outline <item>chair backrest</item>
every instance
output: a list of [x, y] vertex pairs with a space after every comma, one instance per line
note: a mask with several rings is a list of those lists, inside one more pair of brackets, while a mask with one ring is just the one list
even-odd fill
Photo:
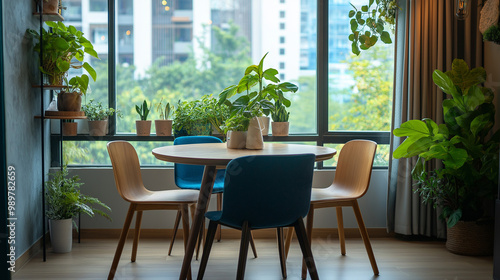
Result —
[[370, 181], [374, 159], [377, 147], [377, 143], [367, 140], [353, 140], [346, 143], [341, 150], [339, 154], [337, 166], [333, 183], [334, 189], [344, 191], [346, 196], [359, 198], [365, 194], [368, 188]]
[[138, 198], [151, 192], [144, 187], [141, 173], [139, 160], [135, 149], [129, 142], [123, 141], [113, 141], [106, 144], [112, 165], [117, 189], [122, 198], [127, 201], [132, 202]]
[[[191, 165], [174, 163], [174, 169], [175, 183], [179, 188], [183, 188], [185, 184], [196, 184], [201, 186], [202, 176], [203, 178], [204, 166], [202, 165]], [[212, 136], [184, 136], [175, 138], [174, 145], [196, 144], [205, 143], [222, 143], [222, 140], [216, 137]], [[216, 180], [216, 182], [220, 182], [222, 184], [224, 176], [224, 170], [218, 170]]]
[[247, 156], [234, 159], [227, 165], [224, 186], [224, 194], [221, 221], [231, 226], [240, 227], [244, 221], [248, 221], [251, 228], [266, 228], [287, 226], [295, 222], [298, 218], [306, 216], [309, 211], [315, 154], [301, 154], [303, 155]]

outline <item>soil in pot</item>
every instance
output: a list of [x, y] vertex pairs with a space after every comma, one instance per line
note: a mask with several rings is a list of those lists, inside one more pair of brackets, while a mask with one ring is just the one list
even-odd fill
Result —
[[104, 136], [107, 134], [108, 126], [108, 120], [97, 120], [93, 121], [88, 121], [89, 133], [90, 136]]
[[171, 136], [172, 134], [172, 120], [155, 120], [155, 125], [156, 135], [159, 136]]
[[66, 92], [62, 91], [58, 94], [57, 105], [58, 111], [80, 111], [81, 109], [81, 105], [82, 99], [80, 94], [76, 92]]
[[136, 123], [136, 131], [138, 136], [149, 136], [151, 131], [151, 122], [150, 120], [148, 121], [137, 120]]

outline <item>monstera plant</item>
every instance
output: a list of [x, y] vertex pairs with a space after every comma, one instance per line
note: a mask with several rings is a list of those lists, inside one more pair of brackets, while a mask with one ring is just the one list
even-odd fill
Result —
[[[442, 218], [447, 219], [448, 228], [455, 226], [458, 221], [475, 221], [485, 217], [487, 213], [485, 205], [493, 203], [498, 180], [499, 162], [499, 143], [500, 135], [499, 131], [493, 131], [495, 111], [493, 101], [493, 90], [480, 86], [486, 80], [486, 72], [482, 67], [470, 69], [464, 60], [454, 59], [452, 66], [452, 70], [444, 73], [436, 69], [433, 74], [434, 83], [452, 98], [443, 101], [444, 123], [438, 125], [432, 119], [414, 120], [407, 121], [394, 131], [394, 136], [407, 137], [404, 141], [393, 153], [394, 158], [406, 158], [418, 156], [418, 161], [412, 172], [413, 178], [417, 186], [416, 190], [425, 202], [431, 203], [442, 208]], [[442, 167], [434, 170], [426, 170], [426, 163], [433, 159], [442, 160]]]

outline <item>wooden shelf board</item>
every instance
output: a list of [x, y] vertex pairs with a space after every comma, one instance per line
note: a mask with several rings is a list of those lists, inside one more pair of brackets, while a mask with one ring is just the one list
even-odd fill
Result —
[[[58, 13], [45, 13], [43, 14], [42, 15], [42, 20], [45, 21], [64, 21], [64, 18]], [[36, 12], [34, 12], [33, 15], [37, 17], [40, 17], [40, 13]]]
[[[73, 112], [71, 111], [46, 111], [45, 114], [44, 118], [47, 119], [85, 119], [86, 117], [84, 112], [82, 111]], [[35, 118], [41, 118], [41, 116], [35, 116]]]
[[[61, 85], [45, 85], [43, 86], [44, 90], [60, 90], [66, 87], [67, 86]], [[41, 88], [41, 85], [32, 85], [32, 88]]]
[[[85, 119], [88, 117], [84, 116], [44, 116], [44, 119], [63, 119], [61, 120], [70, 119]], [[41, 119], [41, 116], [38, 115], [34, 117], [37, 119]]]

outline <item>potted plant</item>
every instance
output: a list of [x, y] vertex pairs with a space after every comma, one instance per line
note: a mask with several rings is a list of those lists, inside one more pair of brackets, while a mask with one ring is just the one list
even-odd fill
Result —
[[272, 111], [271, 115], [273, 120], [272, 125], [272, 135], [275, 136], [288, 136], [289, 134], [289, 121], [288, 123], [289, 115], [290, 113], [286, 111], [286, 109], [285, 105], [280, 102], [282, 101], [277, 101], [275, 104], [275, 109]]
[[199, 100], [185, 101], [179, 101], [177, 105], [174, 113], [173, 128], [175, 137], [190, 135], [212, 135], [212, 124], [219, 131], [221, 131], [220, 125], [227, 117], [229, 111], [227, 106], [219, 105], [212, 95], [203, 95]]
[[[43, 0], [43, 13], [45, 14], [49, 14], [58, 13], [58, 12], [60, 5], [60, 0]], [[37, 2], [39, 1], [41, 0], [37, 0]]]
[[246, 148], [247, 133], [250, 122], [251, 116], [245, 114], [244, 112], [240, 114], [235, 114], [228, 118], [225, 123], [224, 130], [227, 137], [227, 148], [236, 149], [242, 149]]
[[[493, 225], [490, 213], [486, 210], [493, 205], [498, 181], [500, 131], [492, 131], [495, 112], [492, 90], [481, 86], [486, 78], [486, 71], [481, 67], [470, 70], [468, 66], [463, 60], [455, 59], [452, 65], [452, 70], [444, 73], [436, 69], [433, 74], [434, 83], [452, 98], [443, 101], [444, 123], [439, 125], [430, 119], [407, 121], [394, 131], [394, 136], [407, 137], [394, 152], [394, 158], [418, 156], [417, 164], [412, 171], [412, 176], [416, 184], [416, 190], [425, 202], [442, 208], [442, 218], [446, 219], [448, 227], [447, 236], [447, 249], [454, 253], [475, 255], [492, 253], [493, 243]], [[442, 160], [442, 167], [432, 170], [426, 169], [426, 162], [432, 159]], [[471, 230], [482, 230], [481, 236]], [[473, 240], [475, 246], [469, 246]]]
[[137, 114], [138, 112], [140, 119], [141, 120], [136, 120], [136, 127], [137, 135], [140, 136], [148, 136], [150, 135], [151, 127], [151, 121], [147, 119], [148, 115], [150, 111], [146, 100], [142, 101], [144, 102], [140, 106], [138, 105], [135, 106]]
[[163, 100], [162, 98], [158, 104], [157, 103], [156, 109], [160, 114], [160, 118], [159, 120], [155, 120], [155, 123], [156, 135], [161, 136], [171, 136], [172, 134], [172, 120], [168, 119], [173, 109], [175, 108], [171, 107], [169, 102], [168, 101], [164, 107], [163, 104]]
[[[46, 21], [49, 30], [42, 29], [41, 36], [37, 31], [30, 29], [26, 30], [38, 41], [33, 48], [38, 53], [42, 52], [40, 71], [48, 77], [48, 84], [54, 86], [63, 86], [64, 81], [64, 88], [58, 95], [58, 111], [80, 111], [81, 99], [81, 95], [87, 92], [89, 81], [89, 75], [95, 82], [96, 78], [96, 71], [88, 62], [84, 62], [85, 53], [99, 59], [99, 57], [90, 41], [83, 36], [83, 32], [79, 31], [73, 26], [65, 26], [62, 22], [58, 22]], [[81, 69], [85, 69], [88, 74], [84, 74], [67, 79], [67, 73], [70, 68]], [[64, 107], [68, 104], [74, 104], [73, 107]], [[41, 38], [43, 38], [43, 44], [41, 44]], [[79, 62], [74, 63], [75, 60]]]
[[65, 136], [76, 136], [77, 134], [78, 123], [76, 122], [72, 119], [63, 119], [62, 122], [62, 135]]
[[[98, 199], [81, 193], [80, 186], [84, 184], [79, 182], [80, 180], [78, 176], [68, 177], [68, 172], [66, 166], [63, 169], [54, 173], [50, 174], [51, 179], [45, 183], [45, 194], [47, 203], [46, 216], [49, 220], [49, 225], [52, 248], [55, 253], [63, 253], [71, 251], [72, 245], [72, 224], [78, 230], [77, 225], [72, 219], [80, 213], [86, 214], [92, 217], [97, 214], [111, 220], [110, 216], [103, 210], [112, 211], [109, 207]], [[95, 206], [102, 206], [104, 210], [93, 207]]]
[[[114, 108], [103, 108], [102, 102], [94, 103], [94, 99], [91, 99], [88, 104], [82, 105], [82, 111], [84, 111], [88, 121], [89, 132], [90, 136], [105, 136], [108, 132], [108, 117], [113, 115], [115, 112]], [[119, 111], [116, 111], [118, 115], [120, 115]]]

